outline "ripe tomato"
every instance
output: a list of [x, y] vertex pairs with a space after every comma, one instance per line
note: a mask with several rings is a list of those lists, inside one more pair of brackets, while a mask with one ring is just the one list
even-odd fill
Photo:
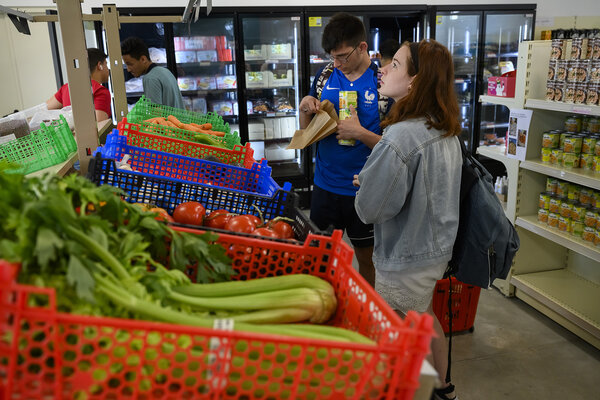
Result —
[[254, 215], [248, 214], [243, 215], [248, 218], [254, 225], [254, 227], [257, 227], [263, 224], [260, 218]]
[[206, 212], [205, 208], [200, 202], [185, 202], [178, 205], [175, 209], [173, 213], [173, 218], [176, 222], [184, 224], [197, 225], [202, 225], [204, 217]]
[[232, 218], [232, 214], [229, 213], [229, 211], [222, 209], [212, 211], [204, 220], [204, 225], [208, 227], [221, 229], [225, 229], [225, 226], [230, 219]]
[[275, 220], [269, 222], [268, 226], [276, 233], [279, 238], [284, 239], [291, 239], [295, 238], [294, 232], [292, 226], [288, 223], [284, 221], [279, 220]]
[[158, 207], [153, 207], [148, 209], [149, 212], [153, 212], [158, 214], [155, 218], [156, 220], [168, 222], [174, 222], [174, 220], [168, 213], [165, 209]]
[[229, 219], [225, 226], [225, 229], [235, 232], [246, 233], [252, 233], [256, 227], [253, 221], [250, 220], [247, 215], [238, 215], [240, 216], [235, 216]]
[[262, 236], [276, 238], [278, 238], [278, 235], [272, 230], [268, 228], [262, 227], [260, 228], [258, 228], [253, 231], [252, 234]]

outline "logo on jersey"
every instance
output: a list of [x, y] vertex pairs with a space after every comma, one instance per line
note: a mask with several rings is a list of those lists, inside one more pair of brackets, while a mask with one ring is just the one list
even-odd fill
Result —
[[340, 88], [330, 87], [328, 84], [326, 87], [327, 90], [340, 90]]
[[369, 89], [366, 89], [364, 93], [365, 103], [367, 104], [371, 104], [375, 101], [376, 97], [376, 92]]

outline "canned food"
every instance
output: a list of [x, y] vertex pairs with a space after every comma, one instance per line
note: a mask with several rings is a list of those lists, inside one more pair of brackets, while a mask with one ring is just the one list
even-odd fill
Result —
[[542, 147], [547, 148], [557, 148], [559, 144], [560, 134], [555, 132], [544, 132], [543, 134]]
[[567, 77], [568, 67], [569, 65], [567, 60], [559, 60], [558, 59], [556, 68], [555, 81], [558, 82], [565, 82], [567, 81]]
[[596, 83], [600, 83], [600, 60], [592, 60], [590, 64], [590, 71], [589, 78], [590, 82]]
[[565, 152], [563, 154], [563, 161], [562, 166], [565, 168], [579, 168], [579, 153]]
[[564, 146], [563, 149], [564, 153], [577, 153], [577, 154], [581, 153], [582, 147], [583, 138], [580, 136], [571, 135], [571, 136], [565, 138], [564, 142]]
[[585, 241], [591, 242], [593, 243], [595, 237], [596, 231], [597, 230], [592, 227], [585, 226], [582, 233], [582, 239]]
[[568, 104], [573, 104], [575, 99], [576, 83], [572, 82], [565, 84], [564, 97], [564, 102]]
[[541, 161], [544, 163], [550, 163], [551, 151], [553, 149], [547, 148], [542, 148], [541, 151]]
[[584, 226], [583, 222], [579, 221], [573, 221], [572, 219], [571, 224], [571, 234], [574, 236], [581, 238], [583, 233], [584, 227]]
[[552, 212], [548, 214], [548, 226], [556, 228], [558, 227], [559, 219], [559, 215], [556, 213], [552, 213]]
[[568, 190], [567, 199], [570, 200], [575, 201], [579, 199], [581, 187], [579, 185], [570, 183], [568, 185]]
[[584, 206], [593, 204], [592, 203], [593, 196], [593, 192], [592, 190], [585, 187], [582, 187], [580, 191], [579, 202]]
[[[582, 143], [582, 147], [581, 152], [585, 154], [593, 154], [596, 146], [597, 138], [593, 136], [587, 136], [583, 138]], [[588, 121], [588, 127], [589, 125], [589, 119]]]
[[586, 104], [587, 100], [587, 83], [577, 83], [575, 89], [575, 93], [574, 104]]
[[546, 95], [545, 97], [547, 101], [552, 101], [554, 100], [554, 96], [555, 90], [556, 85], [554, 81], [547, 81], [546, 88]]
[[554, 178], [548, 177], [546, 181], [546, 192], [549, 194], [555, 194], [557, 190], [558, 179]]
[[598, 155], [594, 155], [593, 162], [592, 170], [595, 172], [600, 172], [600, 156]]
[[541, 209], [549, 210], [550, 204], [550, 200], [551, 194], [546, 192], [542, 192], [539, 196], [539, 203], [538, 207]]
[[600, 230], [597, 229], [595, 233], [594, 240], [594, 245], [596, 246], [600, 246]]
[[562, 102], [564, 98], [564, 87], [565, 83], [563, 82], [557, 82], [559, 81], [555, 82], [554, 91], [554, 101], [558, 102]]
[[588, 42], [587, 38], [578, 37], [572, 39], [571, 44], [571, 51], [570, 56], [571, 60], [579, 60], [582, 58], [584, 58], [587, 53], [587, 42]]
[[579, 165], [582, 169], [590, 171], [593, 171], [593, 161], [594, 155], [592, 154], [584, 154], [582, 153], [580, 157]]
[[593, 134], [594, 133], [600, 133], [600, 118], [596, 117], [592, 117], [588, 119], [588, 131]]
[[578, 221], [583, 222], [585, 219], [586, 206], [579, 202], [577, 202], [573, 204], [571, 213], [571, 217], [572, 221]]
[[561, 217], [571, 217], [572, 209], [573, 209], [573, 205], [571, 201], [564, 199], [561, 201], [559, 213]]
[[[589, 83], [587, 89], [586, 105], [600, 105], [600, 83]], [[556, 91], [555, 93], [555, 101], [556, 99]]]
[[561, 181], [559, 180], [557, 184], [557, 186], [556, 195], [560, 197], [567, 197], [569, 188], [569, 183], [565, 181]]
[[598, 213], [596, 208], [595, 207], [593, 208], [587, 208], [585, 213], [584, 224], [587, 227], [593, 227], [595, 228], [597, 224], [597, 217]]
[[547, 224], [548, 222], [548, 214], [549, 214], [548, 210], [544, 209], [538, 209], [538, 222]]
[[568, 131], [566, 132], [561, 132], [559, 138], [559, 149], [564, 150], [564, 143], [565, 139], [576, 133], [573, 131]]
[[576, 82], [581, 83], [583, 83], [588, 82], [589, 76], [590, 78], [591, 66], [591, 61], [589, 60], [579, 60], [576, 65]]
[[560, 212], [560, 207], [562, 200], [563, 199], [556, 196], [551, 196], [549, 202], [549, 209], [548, 207], [549, 212], [559, 214]]
[[598, 207], [599, 204], [600, 206], [600, 192], [598, 191], [593, 191], [592, 200], [592, 201], [591, 205], [594, 207]]
[[582, 117], [578, 115], [572, 115], [566, 117], [564, 126], [566, 131], [570, 134], [578, 132], [580, 132], [582, 127]]
[[552, 149], [551, 152], [550, 160], [550, 164], [557, 165], [562, 165], [563, 155], [563, 151], [559, 149]]
[[548, 74], [547, 79], [548, 82], [554, 81], [556, 76], [557, 64], [557, 60], [555, 60], [551, 59], [549, 62]]
[[550, 59], [553, 60], [560, 60], [564, 58], [565, 54], [566, 45], [566, 41], [563, 39], [552, 39], [551, 46], [551, 54]]
[[591, 59], [596, 60], [600, 59], [600, 36], [599, 38], [597, 34], [596, 36], [593, 40], [592, 46], [593, 48], [592, 55]]
[[569, 83], [576, 83], [577, 81], [577, 76], [578, 60], [568, 60], [567, 63], [567, 71], [566, 82]]
[[558, 227], [559, 230], [565, 232], [570, 232], [571, 223], [571, 219], [567, 217], [559, 216]]

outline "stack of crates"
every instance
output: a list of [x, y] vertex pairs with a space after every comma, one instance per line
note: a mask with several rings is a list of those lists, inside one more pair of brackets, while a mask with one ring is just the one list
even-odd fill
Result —
[[[298, 209], [298, 196], [292, 190], [291, 184], [286, 182], [282, 187], [274, 181], [266, 159], [255, 161], [250, 143], [241, 144], [238, 132], [231, 132], [229, 126], [221, 116], [212, 113], [202, 114], [155, 104], [142, 97], [128, 114], [107, 137], [106, 144], [97, 149], [88, 169], [88, 177], [97, 184], [109, 184], [123, 189], [129, 202], [154, 204], [172, 214], [177, 205], [189, 201], [196, 201], [203, 204], [208, 212], [219, 209], [224, 209], [232, 213], [262, 216], [266, 220], [278, 217], [289, 218], [297, 240], [303, 241], [308, 234], [317, 230], [307, 217]], [[210, 123], [213, 131], [220, 132], [214, 136], [177, 127], [154, 123], [152, 119], [158, 117], [167, 118], [172, 115], [185, 126]], [[208, 145], [205, 136], [210, 136], [209, 141], [214, 145]]]

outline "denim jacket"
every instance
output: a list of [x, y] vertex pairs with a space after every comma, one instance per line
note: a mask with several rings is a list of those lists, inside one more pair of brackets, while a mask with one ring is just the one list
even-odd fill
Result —
[[427, 130], [425, 117], [401, 122], [387, 127], [380, 142], [376, 145], [359, 175], [360, 188], [355, 199], [355, 207], [358, 215], [364, 223], [373, 223], [375, 239], [373, 260], [376, 268], [383, 271], [396, 271], [408, 268], [445, 263], [450, 260], [458, 226], [462, 155], [457, 137], [443, 137], [444, 132], [432, 128]]

